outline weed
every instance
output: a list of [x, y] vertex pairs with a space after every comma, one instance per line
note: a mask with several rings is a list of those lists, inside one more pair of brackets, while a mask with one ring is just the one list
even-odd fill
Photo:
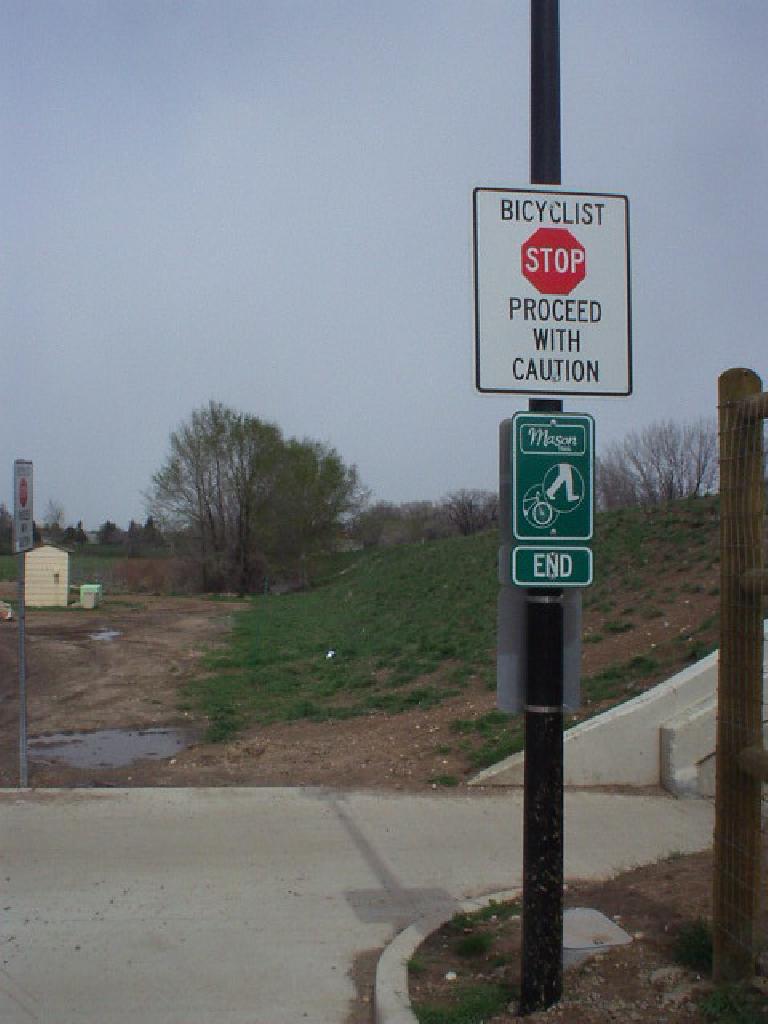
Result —
[[655, 657], [643, 655], [639, 655], [632, 658], [628, 663], [630, 671], [633, 677], [644, 676], [652, 673], [659, 669], [659, 663]]
[[453, 733], [467, 737], [460, 745], [462, 750], [468, 757], [472, 766], [478, 769], [484, 768], [522, 749], [523, 745], [522, 724], [517, 720], [511, 719], [505, 714], [497, 711], [493, 711], [474, 719], [456, 719], [451, 722], [449, 727]]
[[492, 899], [488, 905], [467, 916], [470, 923], [478, 922], [482, 922], [494, 919], [499, 920], [506, 920], [510, 918], [519, 916], [521, 912], [521, 903], [516, 900], [511, 900], [507, 902], [500, 903]]
[[710, 975], [712, 970], [712, 934], [710, 924], [702, 919], [682, 925], [676, 936], [673, 945], [673, 955], [676, 962], [685, 967], [703, 974]]
[[473, 932], [458, 939], [454, 945], [454, 949], [457, 955], [468, 958], [477, 957], [487, 954], [490, 950], [494, 940], [492, 935], [486, 932]]
[[427, 779], [429, 783], [436, 786], [451, 787], [458, 786], [460, 781], [457, 777], [450, 774], [444, 774]]
[[640, 655], [635, 657], [624, 663], [619, 663], [609, 666], [601, 672], [589, 677], [583, 681], [583, 694], [593, 701], [602, 701], [617, 696], [627, 685], [656, 673], [660, 668], [658, 661], [652, 657]]
[[663, 610], [656, 606], [651, 606], [643, 611], [643, 619], [649, 620], [662, 617], [664, 614]]
[[719, 987], [700, 1001], [700, 1007], [707, 1021], [713, 1024], [757, 1024], [765, 1021], [765, 997], [756, 991], [751, 991], [744, 986], [736, 985], [724, 985]]
[[215, 708], [209, 716], [210, 721], [206, 734], [206, 739], [210, 742], [220, 742], [225, 741], [232, 737], [243, 725], [243, 716], [238, 708], [230, 704], [222, 704]]
[[449, 728], [453, 732], [461, 735], [471, 733], [474, 729], [474, 721], [470, 719], [455, 719], [450, 724]]
[[505, 986], [490, 984], [467, 986], [454, 992], [454, 1000], [450, 1006], [438, 1006], [434, 1004], [414, 1004], [413, 1009], [420, 1024], [481, 1024], [505, 1008], [515, 993]]
[[409, 973], [414, 976], [417, 977], [424, 974], [427, 969], [427, 965], [417, 957], [413, 957], [408, 960], [407, 965]]
[[719, 619], [718, 615], [712, 615], [704, 620], [697, 628], [696, 633], [704, 633], [713, 629], [717, 626]]
[[524, 738], [520, 727], [515, 730], [509, 730], [492, 739], [487, 740], [484, 744], [469, 754], [469, 761], [473, 768], [480, 770], [498, 762], [522, 750], [524, 745]]
[[494, 710], [486, 713], [475, 720], [474, 727], [477, 732], [485, 736], [495, 736], [499, 727], [506, 727], [509, 720], [506, 714], [498, 710]]
[[475, 914], [466, 912], [456, 912], [446, 926], [447, 930], [453, 931], [457, 933], [465, 932], [472, 929], [475, 923]]
[[631, 630], [634, 628], [634, 624], [630, 622], [613, 620], [606, 623], [604, 627], [607, 632], [614, 634], [622, 634]]
[[601, 642], [604, 640], [604, 636], [599, 633], [594, 633], [590, 634], [586, 634], [583, 638], [584, 642], [587, 643], [596, 644]]
[[687, 660], [691, 662], [695, 662], [700, 660], [712, 653], [712, 651], [716, 648], [717, 644], [706, 644], [702, 642], [694, 641], [687, 653]]

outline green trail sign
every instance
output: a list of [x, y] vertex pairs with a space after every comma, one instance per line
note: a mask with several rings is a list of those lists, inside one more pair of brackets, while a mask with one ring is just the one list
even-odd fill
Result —
[[589, 414], [519, 412], [513, 418], [512, 471], [512, 521], [513, 535], [516, 541], [548, 547], [566, 542], [582, 542], [590, 540], [593, 534], [594, 478], [594, 420]]
[[590, 548], [559, 545], [542, 546], [522, 545], [515, 548], [512, 553], [511, 575], [514, 585], [528, 587], [542, 586], [553, 587], [588, 586], [593, 582], [593, 561], [592, 552]]

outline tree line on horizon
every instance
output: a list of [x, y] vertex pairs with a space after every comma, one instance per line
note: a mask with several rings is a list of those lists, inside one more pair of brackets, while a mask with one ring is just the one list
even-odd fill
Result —
[[[288, 579], [300, 587], [308, 584], [314, 556], [345, 546], [367, 548], [428, 541], [457, 535], [466, 536], [497, 526], [499, 511], [498, 494], [482, 489], [458, 489], [437, 501], [375, 502], [362, 485], [356, 467], [346, 463], [335, 449], [310, 439], [286, 438], [277, 425], [213, 401], [196, 411], [170, 435], [169, 451], [146, 496], [148, 515], [143, 525], [132, 520], [125, 531], [108, 519], [97, 529], [97, 543], [129, 557], [170, 554], [187, 559], [198, 575], [200, 589], [212, 591], [262, 592], [272, 581]], [[654, 505], [713, 492], [717, 485], [717, 437], [715, 421], [702, 419], [688, 425], [662, 420], [607, 446], [596, 460], [596, 502], [598, 509]], [[42, 528], [36, 527], [36, 538], [76, 548], [90, 540], [81, 522], [66, 527], [63, 506], [50, 500]], [[0, 553], [10, 553], [12, 517], [5, 504], [0, 503]]]

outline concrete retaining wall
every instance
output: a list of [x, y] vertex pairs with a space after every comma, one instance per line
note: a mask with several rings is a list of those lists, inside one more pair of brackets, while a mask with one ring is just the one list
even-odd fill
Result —
[[[564, 771], [566, 786], [603, 786], [607, 785], [648, 786], [661, 785], [677, 794], [713, 795], [714, 789], [714, 763], [718, 651], [641, 695], [567, 731], [564, 746]], [[469, 784], [515, 786], [523, 785], [524, 753], [518, 753], [476, 775]], [[763, 720], [768, 720], [768, 710], [764, 693]]]

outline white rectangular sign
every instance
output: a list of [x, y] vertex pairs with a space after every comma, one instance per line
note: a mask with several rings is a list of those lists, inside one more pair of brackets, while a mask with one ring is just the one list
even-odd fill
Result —
[[33, 511], [33, 463], [25, 460], [15, 460], [14, 465], [14, 538], [13, 549], [16, 554], [31, 549], [34, 544]]
[[632, 391], [628, 200], [627, 196], [492, 188], [474, 189], [475, 382], [479, 391], [539, 394], [629, 395]]

